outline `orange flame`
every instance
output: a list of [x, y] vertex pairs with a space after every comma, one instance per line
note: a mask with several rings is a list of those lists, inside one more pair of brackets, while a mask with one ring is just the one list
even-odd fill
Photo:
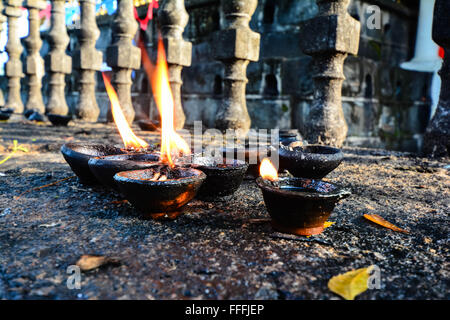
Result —
[[126, 149], [130, 148], [134, 148], [139, 149], [148, 147], [148, 144], [143, 140], [139, 138], [134, 134], [129, 125], [121, 108], [118, 97], [113, 87], [110, 82], [109, 78], [103, 73], [102, 74], [107, 93], [111, 102], [111, 108], [114, 121], [118, 129], [120, 135], [124, 143]]
[[278, 180], [278, 176], [277, 171], [276, 169], [268, 158], [264, 158], [260, 166], [260, 174], [263, 179], [267, 179], [273, 181], [274, 181]]
[[161, 37], [159, 37], [156, 66], [152, 64], [143, 45], [142, 41], [139, 43], [142, 53], [143, 64], [151, 83], [153, 94], [161, 119], [161, 161], [168, 164], [172, 169], [175, 165], [174, 162], [174, 158], [181, 154], [190, 154], [190, 148], [184, 139], [175, 132], [174, 125], [174, 102], [169, 81], [168, 68], [165, 51]]

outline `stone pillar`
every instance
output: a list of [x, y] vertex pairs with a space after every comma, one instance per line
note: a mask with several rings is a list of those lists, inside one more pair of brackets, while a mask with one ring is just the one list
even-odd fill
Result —
[[95, 72], [101, 69], [103, 56], [101, 51], [96, 50], [95, 45], [100, 33], [96, 23], [95, 6], [96, 0], [80, 0], [81, 8], [81, 28], [78, 35], [78, 40], [80, 44], [80, 48], [75, 53], [73, 57], [74, 68], [79, 69], [80, 73], [79, 88], [79, 100], [74, 113], [77, 117], [87, 121], [97, 121], [100, 111], [96, 101], [95, 92]]
[[[115, 86], [121, 107], [128, 122], [131, 123], [134, 119], [135, 115], [135, 111], [132, 104], [131, 95], [131, 70], [140, 68], [140, 49], [132, 44], [132, 40], [138, 28], [138, 23], [135, 21], [133, 9], [133, 0], [118, 0], [118, 7], [113, 22], [112, 28], [113, 38], [112, 43], [107, 49], [107, 63], [112, 68], [113, 72], [112, 84]], [[108, 113], [108, 119], [112, 119], [111, 110]]]
[[223, 101], [218, 111], [215, 124], [216, 128], [223, 130], [230, 128], [235, 129], [242, 129], [246, 131], [250, 128], [251, 122], [246, 105], [246, 84], [248, 81], [246, 74], [247, 66], [250, 61], [257, 61], [259, 58], [259, 53], [260, 35], [249, 28], [249, 21], [257, 6], [257, 0], [221, 0], [221, 9], [224, 16], [224, 29], [218, 32], [214, 46], [214, 58], [223, 62], [225, 69], [223, 96]]
[[169, 79], [174, 100], [174, 124], [176, 129], [183, 128], [185, 121], [185, 116], [181, 101], [181, 84], [182, 86], [181, 74], [183, 67], [191, 66], [192, 46], [191, 42], [185, 41], [182, 36], [182, 34], [189, 20], [189, 16], [185, 8], [184, 0], [167, 0], [163, 2], [158, 11], [158, 18], [160, 23], [162, 35], [166, 51], [167, 59], [169, 70]]
[[72, 69], [72, 59], [65, 52], [70, 39], [67, 33], [65, 22], [65, 0], [52, 0], [51, 19], [51, 28], [49, 32], [49, 42], [51, 49], [49, 54], [47, 57], [47, 67], [50, 73], [49, 92], [49, 99], [46, 110], [46, 113], [65, 115], [68, 113], [69, 109], [66, 102], [64, 90], [65, 86], [65, 75], [71, 73]]
[[25, 6], [28, 10], [29, 34], [25, 40], [25, 43], [27, 51], [25, 73], [27, 74], [28, 90], [28, 99], [24, 109], [29, 110], [34, 110], [44, 114], [45, 108], [41, 91], [42, 83], [42, 79], [44, 75], [44, 61], [40, 54], [42, 43], [39, 30], [40, 26], [39, 11], [46, 8], [46, 2], [42, 0], [27, 0]]
[[[3, 6], [3, 1], [0, 1], [0, 35], [2, 32], [3, 28], [3, 24], [6, 20], [6, 17], [2, 14], [3, 12], [4, 7]], [[0, 107], [1, 109], [4, 105], [5, 103], [4, 99], [3, 92], [0, 88]]]
[[450, 156], [450, 2], [447, 0], [436, 0], [434, 11], [433, 32], [433, 40], [444, 49], [445, 54], [442, 67], [439, 73], [442, 81], [439, 102], [435, 113], [430, 123], [427, 128], [424, 138], [424, 152], [433, 156]]
[[22, 0], [7, 0], [5, 1], [6, 6], [3, 13], [7, 16], [8, 26], [8, 41], [6, 47], [9, 59], [6, 65], [6, 75], [8, 79], [8, 93], [6, 105], [5, 107], [13, 109], [17, 113], [22, 113], [24, 108], [20, 93], [20, 79], [25, 76], [22, 71], [22, 64], [20, 57], [23, 50], [18, 33], [18, 20], [22, 13], [20, 7], [22, 4]]
[[302, 43], [305, 53], [312, 56], [313, 77], [314, 85], [314, 100], [311, 107], [306, 127], [303, 133], [306, 140], [310, 143], [318, 143], [341, 147], [346, 138], [348, 128], [343, 113], [341, 97], [342, 84], [345, 79], [343, 71], [343, 64], [348, 54], [357, 54], [359, 46], [360, 28], [360, 23], [349, 15], [347, 10], [350, 0], [317, 0], [319, 11], [317, 16], [305, 22], [302, 29]]

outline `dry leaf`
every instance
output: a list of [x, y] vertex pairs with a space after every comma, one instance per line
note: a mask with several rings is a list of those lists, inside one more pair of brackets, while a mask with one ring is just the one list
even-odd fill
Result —
[[373, 266], [354, 270], [333, 277], [329, 280], [328, 285], [329, 290], [339, 295], [347, 300], [354, 300], [355, 297], [368, 289], [368, 280]]
[[336, 223], [331, 221], [326, 221], [324, 224], [324, 229], [328, 228], [329, 227], [334, 224]]
[[76, 265], [79, 266], [82, 271], [87, 271], [92, 270], [109, 263], [118, 263], [118, 261], [114, 259], [112, 259], [102, 256], [86, 255], [82, 255], [80, 259], [77, 261]]
[[409, 231], [402, 229], [387, 221], [383, 218], [380, 216], [376, 214], [364, 214], [364, 217], [369, 220], [377, 224], [390, 229], [397, 232], [409, 233]]

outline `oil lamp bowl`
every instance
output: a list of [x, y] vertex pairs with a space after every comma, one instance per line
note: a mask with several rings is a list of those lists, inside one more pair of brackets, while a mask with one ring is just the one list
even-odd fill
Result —
[[343, 154], [340, 149], [327, 146], [317, 145], [306, 145], [308, 146], [290, 148], [280, 145], [279, 151], [279, 164], [281, 170], [286, 169], [295, 177], [299, 177], [315, 179], [321, 179], [339, 166], [343, 159]]
[[65, 115], [51, 114], [47, 114], [47, 117], [50, 122], [55, 126], [67, 126], [70, 121], [72, 120], [72, 116], [70, 115]]
[[0, 109], [0, 120], [9, 120], [9, 119], [13, 113], [13, 109], [9, 108], [2, 108], [4, 109]]
[[87, 162], [92, 173], [99, 182], [108, 187], [117, 190], [118, 188], [114, 179], [114, 175], [119, 172], [144, 169], [153, 167], [158, 165], [159, 158], [159, 154], [141, 153], [137, 153], [133, 154], [124, 154], [105, 156], [92, 158]]
[[160, 127], [160, 122], [156, 120], [138, 120], [137, 123], [141, 130], [146, 131], [155, 131], [159, 129]]
[[81, 183], [89, 185], [95, 184], [99, 183], [95, 177], [92, 173], [89, 167], [88, 163], [91, 158], [103, 156], [112, 155], [122, 154], [125, 152], [121, 149], [110, 145], [88, 144], [80, 144], [70, 143], [64, 144], [61, 148], [61, 152], [74, 173], [77, 175]]
[[245, 174], [248, 168], [248, 164], [244, 161], [234, 160], [222, 163], [209, 163], [201, 160], [206, 157], [194, 159], [191, 167], [200, 170], [206, 174], [206, 179], [203, 183], [196, 197], [198, 199], [206, 201], [226, 201], [235, 193], [241, 184]]
[[146, 217], [157, 219], [164, 216], [175, 217], [181, 213], [181, 208], [194, 198], [206, 176], [202, 171], [192, 168], [178, 167], [170, 170], [169, 180], [161, 181], [150, 181], [156, 172], [155, 168], [120, 172], [113, 177], [119, 189], [126, 199]]
[[256, 181], [262, 192], [266, 207], [272, 219], [271, 224], [274, 229], [281, 232], [299, 235], [313, 235], [321, 233], [324, 229], [323, 225], [331, 214], [337, 203], [341, 200], [351, 195], [350, 191], [338, 185], [327, 182], [303, 178], [280, 178], [277, 184], [259, 177]]
[[270, 146], [262, 146], [258, 147], [226, 148], [222, 148], [222, 155], [224, 159], [230, 158], [235, 159], [244, 160], [248, 165], [247, 174], [255, 178], [259, 176], [259, 168], [261, 161], [264, 157], [270, 156], [271, 151]]

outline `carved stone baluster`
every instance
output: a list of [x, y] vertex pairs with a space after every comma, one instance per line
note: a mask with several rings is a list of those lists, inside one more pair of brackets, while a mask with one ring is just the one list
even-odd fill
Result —
[[445, 54], [442, 67], [439, 72], [442, 82], [439, 102], [435, 113], [430, 123], [427, 128], [424, 138], [424, 149], [425, 153], [435, 156], [450, 156], [450, 2], [447, 0], [436, 0], [434, 11], [433, 26], [433, 40], [444, 49]]
[[95, 75], [96, 71], [100, 70], [102, 63], [102, 52], [95, 49], [95, 45], [100, 33], [96, 23], [95, 4], [95, 0], [80, 0], [81, 8], [81, 27], [78, 39], [80, 43], [80, 48], [75, 53], [73, 57], [73, 63], [75, 68], [80, 70], [80, 78], [79, 82], [80, 86], [79, 99], [75, 112], [76, 116], [87, 121], [97, 121], [100, 111], [96, 101], [95, 92]]
[[36, 110], [43, 114], [45, 112], [45, 108], [41, 92], [42, 82], [42, 78], [44, 75], [44, 61], [39, 52], [42, 45], [42, 41], [40, 37], [40, 33], [39, 29], [40, 25], [39, 11], [46, 8], [46, 2], [42, 0], [27, 0], [25, 6], [28, 10], [29, 34], [25, 40], [25, 44], [27, 49], [26, 64], [25, 74], [27, 74], [28, 84], [28, 99], [24, 109], [29, 110]]
[[215, 45], [214, 55], [215, 59], [222, 61], [225, 67], [224, 85], [223, 94], [223, 101], [217, 115], [215, 125], [218, 129], [225, 130], [229, 128], [247, 130], [250, 128], [251, 122], [246, 105], [246, 84], [248, 81], [246, 74], [247, 66], [250, 61], [257, 61], [259, 58], [259, 53], [260, 35], [249, 28], [249, 21], [257, 6], [257, 0], [221, 0], [221, 9], [224, 16], [224, 29], [218, 32]]
[[6, 75], [8, 79], [8, 93], [6, 105], [5, 107], [13, 109], [17, 113], [22, 113], [24, 108], [20, 93], [20, 79], [25, 76], [22, 71], [22, 63], [20, 59], [20, 56], [23, 50], [18, 33], [18, 20], [22, 13], [20, 7], [22, 4], [22, 0], [9, 0], [5, 1], [6, 6], [3, 13], [7, 16], [8, 26], [8, 41], [6, 47], [9, 59], [6, 65]]
[[182, 83], [181, 74], [183, 67], [191, 66], [192, 46], [191, 42], [185, 41], [182, 36], [182, 34], [189, 20], [189, 16], [185, 8], [184, 0], [165, 0], [159, 9], [158, 13], [158, 17], [161, 27], [161, 31], [166, 51], [169, 70], [169, 79], [174, 100], [174, 124], [176, 129], [184, 128], [185, 116], [181, 101], [181, 87]]
[[[133, 0], [118, 0], [118, 6], [112, 26], [113, 38], [112, 44], [107, 49], [107, 63], [113, 70], [113, 75], [112, 82], [116, 89], [120, 104], [127, 120], [130, 124], [134, 120], [135, 112], [132, 104], [131, 95], [131, 70], [140, 68], [140, 49], [132, 44], [132, 40], [138, 28], [138, 24], [135, 20], [133, 10]], [[111, 119], [111, 114], [109, 110], [108, 118]]]
[[[6, 20], [6, 17], [2, 14], [3, 12], [4, 7], [3, 6], [3, 1], [0, 1], [0, 35], [2, 32], [3, 28], [3, 24]], [[4, 106], [5, 102], [4, 99], [3, 92], [0, 88], [0, 108]]]
[[65, 52], [68, 44], [70, 40], [65, 25], [65, 0], [52, 0], [51, 21], [51, 28], [49, 32], [49, 42], [51, 50], [47, 58], [47, 67], [50, 72], [49, 93], [49, 100], [47, 106], [46, 113], [65, 115], [68, 113], [69, 109], [67, 105], [64, 92], [65, 84], [65, 74], [70, 74], [72, 70], [72, 59]]
[[344, 80], [343, 65], [348, 54], [357, 54], [359, 46], [360, 23], [348, 14], [347, 9], [350, 0], [317, 0], [319, 11], [318, 15], [310, 20], [305, 22], [302, 32], [304, 52], [312, 56], [314, 88], [314, 100], [311, 106], [308, 123], [303, 133], [309, 143], [320, 143], [340, 147], [345, 140], [348, 128], [343, 113], [341, 96], [342, 84]]

